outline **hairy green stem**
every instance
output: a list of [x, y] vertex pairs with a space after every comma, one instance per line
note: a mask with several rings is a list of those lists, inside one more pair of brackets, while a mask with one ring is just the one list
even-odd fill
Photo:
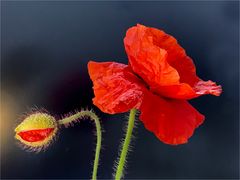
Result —
[[128, 123], [126, 135], [124, 141], [122, 148], [122, 150], [120, 156], [119, 161], [117, 165], [117, 170], [115, 176], [115, 178], [116, 180], [120, 180], [123, 174], [124, 167], [129, 147], [131, 141], [132, 133], [134, 126], [135, 116], [137, 111], [136, 109], [132, 109], [130, 112]]
[[82, 110], [84, 111], [77, 112], [77, 113], [65, 118], [58, 121], [59, 124], [61, 125], [65, 125], [73, 122], [84, 117], [88, 117], [92, 119], [90, 120], [94, 120], [97, 132], [97, 141], [95, 155], [94, 165], [93, 167], [92, 180], [96, 180], [97, 178], [97, 173], [99, 161], [99, 157], [101, 148], [102, 134], [101, 129], [101, 125], [98, 117], [94, 112], [86, 110]]

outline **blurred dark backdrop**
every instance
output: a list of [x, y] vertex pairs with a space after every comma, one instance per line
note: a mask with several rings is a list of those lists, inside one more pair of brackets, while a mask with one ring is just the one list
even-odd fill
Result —
[[99, 170], [99, 178], [112, 178], [113, 163], [117, 156], [119, 143], [123, 136], [123, 128], [126, 122], [126, 114], [108, 115], [101, 112], [93, 106], [91, 100], [93, 93], [91, 88], [92, 84], [87, 73], [87, 63], [90, 59], [98, 61], [113, 61], [128, 63], [123, 44], [123, 38], [127, 29], [137, 23], [162, 29], [177, 38], [180, 43], [194, 60], [199, 76], [206, 80], [210, 79], [217, 82], [223, 86], [223, 93], [220, 97], [206, 96], [190, 101], [194, 106], [206, 116], [206, 121], [195, 133], [187, 145], [171, 146], [163, 144], [151, 133], [146, 130], [141, 122], [137, 123], [132, 151], [129, 156], [126, 174], [125, 178], [218, 178], [239, 178], [239, 39], [239, 1], [205, 1], [201, 2], [187, 1], [177, 2], [173, 1], [167, 2], [162, 1], [148, 2], [94, 2], [74, 1], [70, 2], [58, 1], [28, 1], [24, 2], [2, 1], [1, 6], [1, 166], [1, 178], [90, 178], [95, 147], [94, 126], [86, 120], [72, 128], [62, 129], [58, 138], [46, 151], [38, 154], [31, 153], [21, 150], [15, 143], [13, 130], [17, 123], [20, 115], [35, 106], [45, 108], [52, 114], [60, 115], [82, 107], [93, 107], [101, 118], [105, 130]]

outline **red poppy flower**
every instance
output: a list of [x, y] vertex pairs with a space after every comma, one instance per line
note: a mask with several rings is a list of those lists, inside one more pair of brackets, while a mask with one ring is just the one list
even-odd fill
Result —
[[214, 82], [201, 80], [196, 74], [196, 70], [192, 59], [186, 55], [185, 51], [177, 42], [175, 38], [158, 29], [146, 27], [138, 24], [137, 26], [132, 27], [128, 30], [124, 39], [124, 43], [129, 61], [129, 65], [113, 62], [107, 62], [99, 63], [91, 61], [88, 64], [89, 75], [93, 82], [94, 95], [93, 103], [104, 112], [112, 114], [126, 112], [133, 108], [141, 110], [140, 119], [148, 130], [154, 133], [159, 139], [165, 143], [174, 145], [186, 143], [191, 136], [196, 128], [204, 122], [204, 116], [201, 114], [188, 103], [187, 100], [206, 94], [211, 94], [217, 96], [221, 95], [221, 86], [217, 86]]

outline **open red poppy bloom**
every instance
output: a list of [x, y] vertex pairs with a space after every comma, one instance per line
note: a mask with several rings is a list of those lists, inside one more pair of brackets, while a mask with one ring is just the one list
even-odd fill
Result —
[[204, 116], [201, 114], [188, 103], [187, 100], [206, 94], [211, 94], [217, 96], [221, 95], [221, 86], [217, 86], [214, 82], [201, 80], [196, 74], [196, 70], [192, 59], [186, 55], [185, 51], [177, 42], [175, 38], [158, 29], [146, 27], [138, 24], [137, 26], [132, 27], [128, 30], [124, 39], [124, 43], [129, 61], [129, 65], [113, 62], [107, 62], [99, 63], [91, 61], [88, 64], [89, 75], [93, 82], [94, 96], [93, 103], [104, 112], [112, 114], [126, 112], [133, 108], [139, 109], [141, 112], [140, 119], [148, 130], [154, 133], [159, 139], [165, 143], [174, 145], [186, 143], [192, 135], [194, 131], [204, 120]]

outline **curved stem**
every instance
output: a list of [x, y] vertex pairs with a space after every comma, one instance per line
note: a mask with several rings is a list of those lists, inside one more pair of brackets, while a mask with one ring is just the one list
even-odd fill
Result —
[[88, 117], [92, 119], [90, 120], [94, 120], [96, 128], [97, 134], [97, 141], [95, 155], [94, 165], [93, 167], [92, 180], [96, 180], [97, 178], [97, 172], [99, 161], [99, 157], [101, 148], [102, 134], [101, 129], [101, 125], [98, 117], [94, 112], [86, 110], [82, 110], [84, 111], [77, 112], [77, 113], [65, 118], [58, 121], [59, 124], [62, 125], [66, 125], [72, 123], [78, 119], [85, 118], [83, 117]]
[[102, 138], [101, 127], [99, 119], [94, 113], [92, 117], [94, 119], [96, 127], [97, 133], [97, 141], [95, 155], [94, 165], [93, 169], [92, 180], [96, 180], [97, 178], [97, 172], [99, 160], [99, 158], [101, 147], [101, 140]]
[[132, 109], [130, 112], [130, 113], [127, 129], [126, 135], [124, 141], [122, 148], [122, 149], [118, 164], [117, 165], [117, 169], [115, 177], [116, 180], [120, 180], [122, 176], [126, 159], [127, 154], [128, 152], [129, 146], [131, 141], [132, 133], [134, 126], [135, 116], [137, 111], [136, 109]]

